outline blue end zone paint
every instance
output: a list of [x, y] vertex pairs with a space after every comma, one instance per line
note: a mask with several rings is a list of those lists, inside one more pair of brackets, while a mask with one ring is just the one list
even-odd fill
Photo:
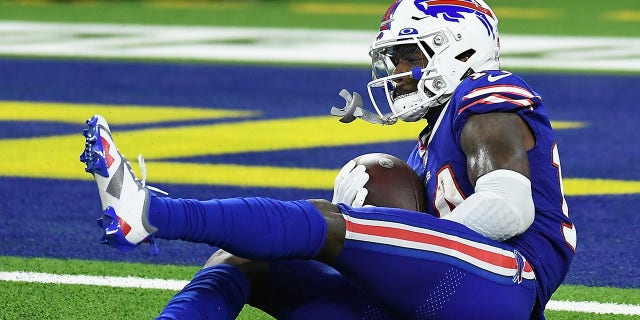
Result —
[[79, 128], [82, 128], [82, 122], [80, 125], [72, 124], [33, 122], [26, 122], [0, 121], [0, 138], [4, 139], [21, 138], [25, 138], [37, 136], [59, 135], [66, 134], [70, 132], [77, 132]]
[[220, 155], [174, 159], [168, 160], [179, 162], [214, 163], [239, 164], [243, 165], [270, 164], [286, 167], [313, 168], [336, 169], [341, 167], [349, 160], [360, 154], [379, 152], [383, 152], [396, 155], [400, 157], [408, 156], [408, 152], [415, 146], [415, 142], [411, 141], [406, 142], [386, 143], [368, 144], [355, 147], [351, 146], [339, 147], [328, 147], [310, 148], [302, 150], [289, 150], [268, 152], [250, 152], [239, 154]]
[[581, 121], [588, 122], [589, 127], [582, 129], [556, 130], [564, 177], [593, 177], [613, 179], [640, 180], [640, 134], [638, 130], [638, 93], [640, 93], [640, 76], [622, 75], [573, 75], [551, 74], [526, 74], [522, 76], [542, 97], [550, 117], [551, 121]]
[[[0, 222], [0, 239], [3, 243], [0, 247], [0, 255], [35, 257], [68, 258], [173, 264], [202, 265], [215, 249], [206, 245], [157, 239], [161, 254], [155, 257], [151, 256], [151, 246], [145, 245], [126, 254], [98, 243], [100, 232], [95, 220], [100, 217], [101, 208], [95, 183], [91, 181], [67, 181], [47, 179], [0, 178], [1, 211], [2, 215]], [[256, 195], [286, 200], [297, 200], [311, 197], [318, 198], [331, 198], [331, 192], [324, 190], [305, 190], [200, 186], [162, 185], [163, 189], [170, 190], [172, 196], [186, 198], [209, 199], [215, 197], [225, 198]]]
[[[327, 115], [330, 106], [342, 103], [337, 94], [343, 87], [365, 93], [364, 86], [371, 73], [365, 68], [324, 68], [211, 65], [0, 59], [0, 100], [186, 106], [263, 110], [263, 118]], [[94, 223], [100, 211], [97, 191], [91, 181], [67, 181], [43, 179], [0, 178], [0, 255], [95, 259], [193, 265], [201, 265], [214, 249], [204, 245], [159, 241], [161, 254], [152, 258], [149, 246], [124, 254], [98, 244], [99, 231]], [[565, 177], [640, 180], [640, 145], [638, 141], [636, 96], [640, 89], [640, 76], [525, 74], [524, 78], [542, 95], [552, 121], [585, 121], [590, 125], [582, 129], [561, 130], [557, 131]], [[640, 232], [640, 195], [568, 197], [568, 201], [579, 233], [578, 250], [566, 283], [603, 286], [640, 287], [640, 276], [632, 270], [639, 264]], [[399, 155], [406, 154], [414, 142], [382, 144], [351, 147], [310, 149], [305, 151], [266, 152], [250, 155], [230, 155], [196, 158], [189, 160], [244, 164], [256, 157], [266, 165], [298, 165], [322, 168], [338, 168], [342, 163], [334, 159], [349, 159], [358, 154], [384, 149]], [[214, 197], [261, 196], [290, 200], [332, 196], [329, 190], [312, 190], [163, 185], [173, 196], [206, 199]], [[54, 134], [77, 133], [80, 141], [83, 124], [28, 123], [0, 122], [0, 139]], [[331, 152], [330, 162], [318, 160], [318, 152]]]
[[253, 66], [134, 63], [28, 60], [12, 60], [0, 59], [0, 100], [11, 100], [119, 104], [126, 104], [207, 107], [263, 110], [266, 118], [277, 117], [315, 115], [328, 115], [328, 109], [332, 104], [344, 103], [337, 93], [344, 87], [360, 88], [369, 80], [370, 72], [366, 69], [334, 69], [291, 67], [267, 67]]
[[578, 247], [566, 283], [594, 286], [611, 286], [640, 288], [640, 275], [634, 271], [640, 263], [640, 215], [637, 211], [640, 207], [640, 195], [632, 196], [605, 196], [571, 197], [567, 198], [578, 233]]

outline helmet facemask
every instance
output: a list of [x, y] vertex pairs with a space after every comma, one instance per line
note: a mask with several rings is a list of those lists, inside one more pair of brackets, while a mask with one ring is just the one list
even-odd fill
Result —
[[[461, 81], [474, 72], [499, 68], [499, 47], [497, 29], [497, 19], [483, 1], [478, 0], [455, 3], [422, 0], [420, 1], [396, 1], [385, 15], [379, 33], [370, 50], [372, 61], [372, 81], [368, 83], [367, 89], [374, 107], [383, 123], [390, 124], [395, 123], [398, 119], [411, 122], [423, 118], [430, 108], [446, 104]], [[411, 62], [411, 50], [406, 50], [403, 57], [402, 50], [410, 45], [426, 60]], [[392, 112], [383, 113], [380, 108], [388, 104]], [[412, 86], [411, 90], [406, 89], [411, 81]]]
[[[424, 40], [433, 40], [445, 47], [447, 40], [441, 31], [419, 39], [413, 38], [395, 42], [391, 45], [372, 49], [370, 53], [372, 60], [372, 80], [367, 86], [370, 97], [375, 109], [382, 118], [394, 122], [398, 118], [404, 121], [411, 122], [419, 120], [425, 115], [429, 108], [444, 103], [448, 99], [447, 88], [451, 86], [446, 78], [440, 75], [434, 64], [437, 54]], [[377, 101], [381, 98], [375, 95], [373, 90], [382, 89], [387, 102], [393, 112], [386, 114], [382, 113]], [[402, 65], [402, 70], [396, 69]]]
[[[470, 72], [461, 73], [456, 78], [456, 73], [448, 70], [439, 70], [437, 66], [442, 66], [442, 53], [455, 41], [452, 33], [447, 30], [439, 30], [419, 38], [415, 37], [400, 41], [396, 41], [387, 46], [381, 46], [370, 51], [372, 62], [372, 74], [373, 80], [366, 85], [374, 107], [380, 116], [385, 119], [399, 119], [409, 122], [417, 121], [423, 117], [431, 107], [442, 105], [448, 101], [455, 88], [460, 82], [461, 78]], [[383, 114], [374, 95], [373, 90], [380, 88], [384, 90], [387, 102], [391, 108], [391, 113]], [[412, 78], [415, 82], [415, 86], [410, 93], [398, 83], [407, 82], [406, 77]], [[415, 54], [404, 48], [411, 46], [425, 58], [422, 64], [415, 63]], [[400, 58], [406, 61], [404, 69], [409, 65], [410, 70], [396, 73]], [[465, 63], [463, 57], [458, 58], [461, 65]], [[396, 92], [399, 88], [402, 92]]]

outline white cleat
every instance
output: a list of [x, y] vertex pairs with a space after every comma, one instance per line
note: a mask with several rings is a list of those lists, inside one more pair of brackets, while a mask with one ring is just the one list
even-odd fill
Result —
[[[97, 221], [104, 233], [101, 239], [101, 243], [107, 244], [123, 251], [129, 251], [142, 242], [153, 242], [153, 234], [158, 230], [148, 222], [149, 190], [145, 183], [136, 178], [128, 160], [122, 156], [116, 147], [106, 120], [101, 115], [96, 115], [87, 121], [87, 128], [82, 132], [86, 139], [85, 148], [79, 159], [87, 165], [85, 171], [92, 173], [97, 184], [104, 214]], [[157, 252], [155, 245], [153, 250]]]

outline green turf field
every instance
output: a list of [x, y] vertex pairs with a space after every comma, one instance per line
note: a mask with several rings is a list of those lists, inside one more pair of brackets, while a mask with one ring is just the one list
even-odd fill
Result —
[[[255, 26], [274, 27], [344, 29], [376, 30], [381, 16], [390, 1], [366, 1], [362, 0], [336, 1], [323, 0], [299, 1], [115, 1], [108, 2], [90, 1], [61, 1], [57, 2], [35, 1], [0, 1], [0, 20], [9, 21], [86, 22], [115, 23], [120, 24]], [[96, 276], [112, 276], [115, 283], [129, 276], [146, 279], [187, 281], [198, 270], [199, 266], [182, 266], [135, 264], [94, 261], [32, 258], [0, 257], [0, 272], [5, 280], [23, 276], [21, 272], [29, 272], [29, 281], [2, 281], [0, 319], [148, 319], [157, 314], [177, 289], [127, 288], [90, 284]], [[573, 35], [577, 36], [636, 37], [640, 42], [640, 7], [637, 0], [599, 1], [530, 1], [494, 0], [489, 2], [500, 18], [501, 34]], [[608, 288], [573, 286], [562, 286], [553, 297], [554, 301], [584, 301], [605, 304], [627, 304], [629, 308], [640, 309], [640, 288]], [[601, 314], [590, 311], [547, 310], [548, 319], [633, 319], [639, 315]], [[91, 276], [81, 284], [68, 284], [69, 278], [53, 277], [52, 283], [38, 283], [46, 275], [62, 275]], [[271, 319], [258, 310], [246, 307], [239, 319]]]
[[[59, 278], [48, 283], [20, 282], [4, 282], [0, 297], [4, 301], [8, 302], [2, 308], [2, 319], [140, 319], [151, 318], [160, 311], [176, 291], [172, 289], [128, 288], [91, 285], [68, 284], [69, 280]], [[111, 282], [115, 285], [126, 282], [127, 277], [134, 277], [158, 281], [165, 279], [188, 281], [199, 269], [198, 267], [167, 265], [152, 265], [137, 263], [124, 263], [78, 260], [68, 260], [37, 258], [0, 257], [0, 273], [11, 272], [17, 278], [17, 271], [36, 273], [34, 277], [42, 274], [65, 275], [78, 275], [98, 277], [108, 276], [115, 277]], [[588, 301], [634, 305], [640, 305], [640, 290], [636, 289], [602, 288], [578, 286], [563, 286], [554, 295], [553, 300]], [[626, 319], [632, 316], [613, 315], [547, 310], [547, 314], [550, 319]], [[243, 311], [239, 319], [271, 319], [260, 311], [247, 306]], [[91, 279], [82, 279], [88, 284]]]
[[[391, 1], [384, 0], [351, 0], [347, 1], [315, 0], [283, 1], [272, 0], [256, 1], [64, 1], [54, 2], [22, 0], [0, 2], [0, 20], [56, 21], [61, 22], [96, 22], [158, 24], [165, 25], [204, 25], [330, 28], [337, 28], [375, 30], [378, 26], [381, 17]], [[636, 0], [598, 1], [526, 1], [494, 0], [488, 1], [500, 19], [501, 33], [510, 34], [581, 35], [595, 36], [640, 37], [640, 8]]]

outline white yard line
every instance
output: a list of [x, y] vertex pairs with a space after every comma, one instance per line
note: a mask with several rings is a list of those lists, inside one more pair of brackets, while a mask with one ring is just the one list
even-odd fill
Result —
[[[0, 272], [0, 281], [25, 282], [84, 285], [103, 286], [127, 288], [157, 289], [179, 291], [189, 282], [182, 280], [152, 279], [133, 277], [94, 276], [84, 275], [70, 275], [14, 271], [12, 272]], [[580, 312], [602, 314], [640, 315], [640, 305], [633, 305], [610, 303], [606, 303], [587, 301], [557, 301], [551, 300], [547, 306], [547, 310]]]
[[[152, 59], [191, 59], [213, 61], [321, 63], [369, 65], [368, 48], [376, 32], [372, 31], [263, 28], [176, 26], [152, 26], [113, 24], [44, 23], [12, 21], [0, 21], [0, 55], [20, 55], [52, 57], [127, 58]], [[501, 35], [502, 57], [502, 68], [518, 67], [552, 69], [600, 70], [623, 71], [640, 71], [640, 38], [622, 38], [508, 35]]]
[[611, 303], [605, 303], [589, 301], [559, 301], [551, 300], [547, 305], [547, 309], [559, 311], [568, 311], [589, 313], [602, 314], [636, 315], [640, 315], [640, 306], [636, 305], [632, 305]]
[[11, 272], [0, 272], [0, 281], [25, 282], [60, 284], [88, 285], [127, 288], [158, 289], [180, 291], [189, 281], [179, 280], [153, 279], [135, 277], [94, 276], [86, 275], [76, 275], [54, 274], [17, 271]]

